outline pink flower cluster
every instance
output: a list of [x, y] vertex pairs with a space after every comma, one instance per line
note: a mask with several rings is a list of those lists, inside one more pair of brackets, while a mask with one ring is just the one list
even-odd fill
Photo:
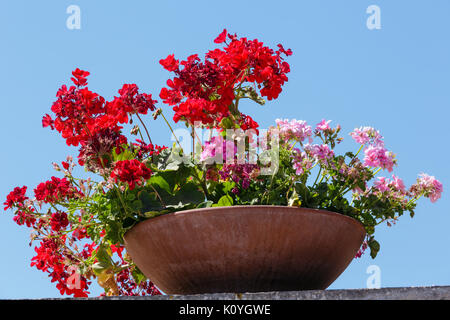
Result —
[[334, 155], [334, 151], [326, 144], [319, 145], [317, 144], [310, 145], [312, 144], [306, 144], [304, 148], [307, 153], [309, 154], [318, 161], [328, 163], [328, 159], [329, 161]]
[[355, 128], [350, 134], [353, 139], [358, 143], [364, 145], [364, 144], [368, 144], [378, 146], [384, 146], [384, 143], [383, 138], [379, 132], [380, 131], [378, 131], [371, 127], [366, 126], [366, 127]]
[[404, 205], [406, 205], [408, 201], [405, 197], [407, 194], [403, 180], [392, 174], [392, 180], [388, 178], [384, 177], [378, 177], [373, 186], [369, 192], [382, 198], [383, 200], [388, 198], [396, 200]]
[[368, 247], [368, 244], [366, 240], [363, 243], [355, 256], [355, 258], [361, 258], [365, 251]]
[[383, 177], [379, 177], [377, 178], [378, 180], [374, 182], [374, 187], [380, 191], [381, 192], [385, 192], [393, 190], [400, 192], [404, 194], [406, 193], [405, 186], [403, 180], [394, 175], [392, 175], [392, 182], [390, 179]]
[[222, 163], [226, 162], [227, 158], [233, 159], [237, 151], [237, 148], [234, 141], [225, 139], [221, 136], [212, 137], [210, 141], [205, 142], [200, 158], [200, 161], [204, 161], [208, 163], [208, 164], [216, 162], [217, 163]]
[[[258, 165], [254, 164], [225, 164], [219, 172], [220, 178], [225, 181], [229, 181], [230, 180], [236, 183], [241, 185], [242, 189], [248, 189], [252, 180], [258, 175], [259, 169]], [[231, 190], [234, 194], [239, 194], [239, 189], [236, 187]]]
[[294, 148], [292, 157], [293, 159], [293, 166], [296, 171], [296, 175], [301, 175], [312, 168], [313, 164], [313, 159], [309, 157], [308, 156], [303, 150], [303, 152], [297, 148]]
[[310, 143], [312, 142], [312, 128], [305, 122], [307, 121], [292, 119], [293, 120], [283, 119], [285, 120], [280, 119], [276, 119], [276, 123], [279, 129], [280, 139], [283, 141], [288, 141], [292, 140], [296, 141], [301, 142], [308, 138]]
[[379, 132], [372, 127], [365, 127], [355, 128], [350, 134], [353, 139], [358, 143], [362, 145], [366, 145], [364, 151], [365, 155], [364, 160], [364, 164], [369, 167], [386, 169], [391, 173], [396, 162], [395, 155], [384, 147], [384, 143], [383, 138]]
[[423, 193], [425, 197], [429, 198], [432, 203], [436, 202], [440, 198], [443, 191], [443, 184], [434, 177], [424, 173], [420, 174], [416, 184], [411, 187], [411, 191], [416, 197]]
[[433, 176], [423, 173], [417, 178], [417, 182], [410, 187], [407, 191], [403, 180], [392, 174], [392, 180], [384, 177], [378, 177], [370, 191], [374, 194], [380, 196], [388, 196], [391, 198], [397, 199], [405, 203], [407, 202], [405, 196], [413, 197], [417, 199], [423, 195], [428, 198], [434, 203], [440, 198], [443, 191], [443, 184]]
[[395, 155], [391, 152], [386, 150], [383, 146], [377, 146], [369, 145], [365, 150], [364, 164], [367, 166], [376, 168], [379, 167], [385, 169], [392, 173], [393, 167], [396, 163]]
[[331, 130], [329, 123], [332, 121], [330, 120], [326, 121], [325, 119], [322, 119], [322, 121], [316, 125], [316, 131], [327, 131]]

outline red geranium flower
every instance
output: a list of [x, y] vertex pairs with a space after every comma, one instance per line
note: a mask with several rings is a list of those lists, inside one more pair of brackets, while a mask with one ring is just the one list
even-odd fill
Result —
[[4, 209], [5, 211], [14, 206], [22, 206], [24, 202], [24, 201], [28, 199], [25, 195], [27, 189], [26, 185], [21, 188], [19, 187], [15, 187], [14, 190], [9, 193], [5, 202], [4, 203]]
[[174, 60], [173, 54], [160, 62], [166, 69], [174, 71], [175, 77], [167, 81], [168, 88], [162, 88], [160, 94], [163, 102], [173, 106], [175, 122], [184, 121], [189, 125], [199, 122], [207, 126], [216, 126], [225, 117], [229, 117], [230, 111], [234, 113], [239, 110], [229, 110], [233, 105], [235, 94], [246, 84], [259, 89], [259, 95], [265, 97], [269, 100], [276, 99], [282, 91], [282, 87], [288, 79], [286, 75], [290, 70], [289, 64], [283, 61], [283, 55], [292, 55], [292, 50], [286, 50], [282, 45], [278, 46], [279, 50], [274, 51], [256, 39], [251, 41], [246, 38], [239, 38], [235, 35], [230, 36], [225, 28], [220, 35], [213, 41], [217, 43], [224, 43], [227, 37], [232, 41], [222, 49], [216, 49], [208, 52], [202, 62], [196, 53], [190, 56], [184, 61], [179, 62]]
[[74, 198], [76, 196], [82, 193], [76, 190], [66, 178], [51, 177], [51, 180], [41, 183], [34, 189], [35, 196], [38, 201], [42, 201], [46, 203], [53, 203], [62, 200]]
[[222, 33], [220, 33], [218, 37], [214, 40], [214, 43], [218, 43], [219, 44], [225, 42], [227, 34], [227, 30], [225, 28]]
[[170, 54], [172, 55], [168, 55], [166, 59], [161, 59], [159, 62], [166, 70], [171, 71], [171, 72], [176, 70], [177, 69], [179, 65], [179, 61], [174, 59], [174, 54]]
[[79, 86], [83, 86], [87, 84], [87, 80], [86, 78], [91, 74], [87, 71], [81, 70], [78, 68], [72, 72], [73, 77], [71, 79], [74, 83], [75, 85]]
[[54, 120], [52, 119], [50, 115], [47, 114], [43, 117], [42, 122], [43, 127], [45, 127], [50, 126], [53, 131], [54, 127]]
[[127, 183], [131, 191], [134, 189], [136, 185], [142, 185], [143, 181], [144, 181], [150, 178], [152, 171], [143, 163], [136, 159], [129, 160], [117, 161], [111, 174], [111, 178], [113, 178], [116, 183], [119, 181]]

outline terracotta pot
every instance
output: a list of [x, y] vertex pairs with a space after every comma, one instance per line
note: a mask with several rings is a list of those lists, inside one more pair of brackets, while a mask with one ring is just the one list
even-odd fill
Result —
[[365, 235], [364, 227], [357, 221], [347, 216], [323, 210], [276, 206], [233, 206], [188, 210], [164, 215], [141, 222], [128, 231], [124, 236], [126, 248], [134, 262], [155, 285], [167, 294], [192, 294], [222, 292], [250, 292], [325, 289], [343, 272], [352, 260], [360, 247]]

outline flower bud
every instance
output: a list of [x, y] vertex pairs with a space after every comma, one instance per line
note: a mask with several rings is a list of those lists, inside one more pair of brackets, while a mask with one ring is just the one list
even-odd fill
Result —
[[152, 115], [154, 120], [156, 120], [158, 116], [162, 113], [162, 109], [161, 108], [157, 108], [156, 110]]
[[130, 134], [133, 135], [137, 135], [139, 131], [139, 129], [138, 125], [136, 125], [131, 129]]

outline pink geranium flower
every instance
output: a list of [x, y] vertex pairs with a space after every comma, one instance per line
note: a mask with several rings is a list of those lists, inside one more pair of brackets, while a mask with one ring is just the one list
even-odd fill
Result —
[[419, 175], [419, 178], [417, 182], [420, 189], [421, 190], [425, 193], [425, 196], [429, 198], [433, 203], [437, 201], [441, 196], [441, 194], [443, 191], [443, 186], [441, 182], [439, 181], [433, 176], [428, 175], [428, 174], [423, 173]]
[[284, 119], [276, 119], [276, 123], [279, 129], [280, 138], [287, 141], [292, 140], [302, 142], [308, 138], [310, 143], [312, 141], [311, 137], [312, 135], [312, 131], [311, 126], [308, 125], [306, 121], [293, 119], [292, 120]]
[[316, 125], [316, 130], [318, 131], [322, 131], [329, 130], [331, 129], [329, 125], [329, 122], [330, 124], [331, 120], [326, 121], [325, 119], [322, 119], [322, 121]]
[[395, 156], [392, 152], [387, 151], [384, 147], [380, 146], [375, 146], [369, 145], [365, 150], [364, 165], [375, 168], [379, 167], [383, 169], [387, 169], [387, 170], [392, 173], [393, 167], [396, 163]]
[[334, 151], [326, 144], [319, 145], [317, 144], [312, 145], [308, 144], [309, 145], [305, 145], [304, 149], [315, 159], [325, 161], [331, 159], [334, 155]]
[[371, 127], [366, 126], [366, 127], [355, 128], [350, 134], [353, 139], [358, 143], [363, 145], [366, 144], [370, 144], [376, 146], [384, 146], [383, 138], [379, 132], [380, 131], [378, 131]]

